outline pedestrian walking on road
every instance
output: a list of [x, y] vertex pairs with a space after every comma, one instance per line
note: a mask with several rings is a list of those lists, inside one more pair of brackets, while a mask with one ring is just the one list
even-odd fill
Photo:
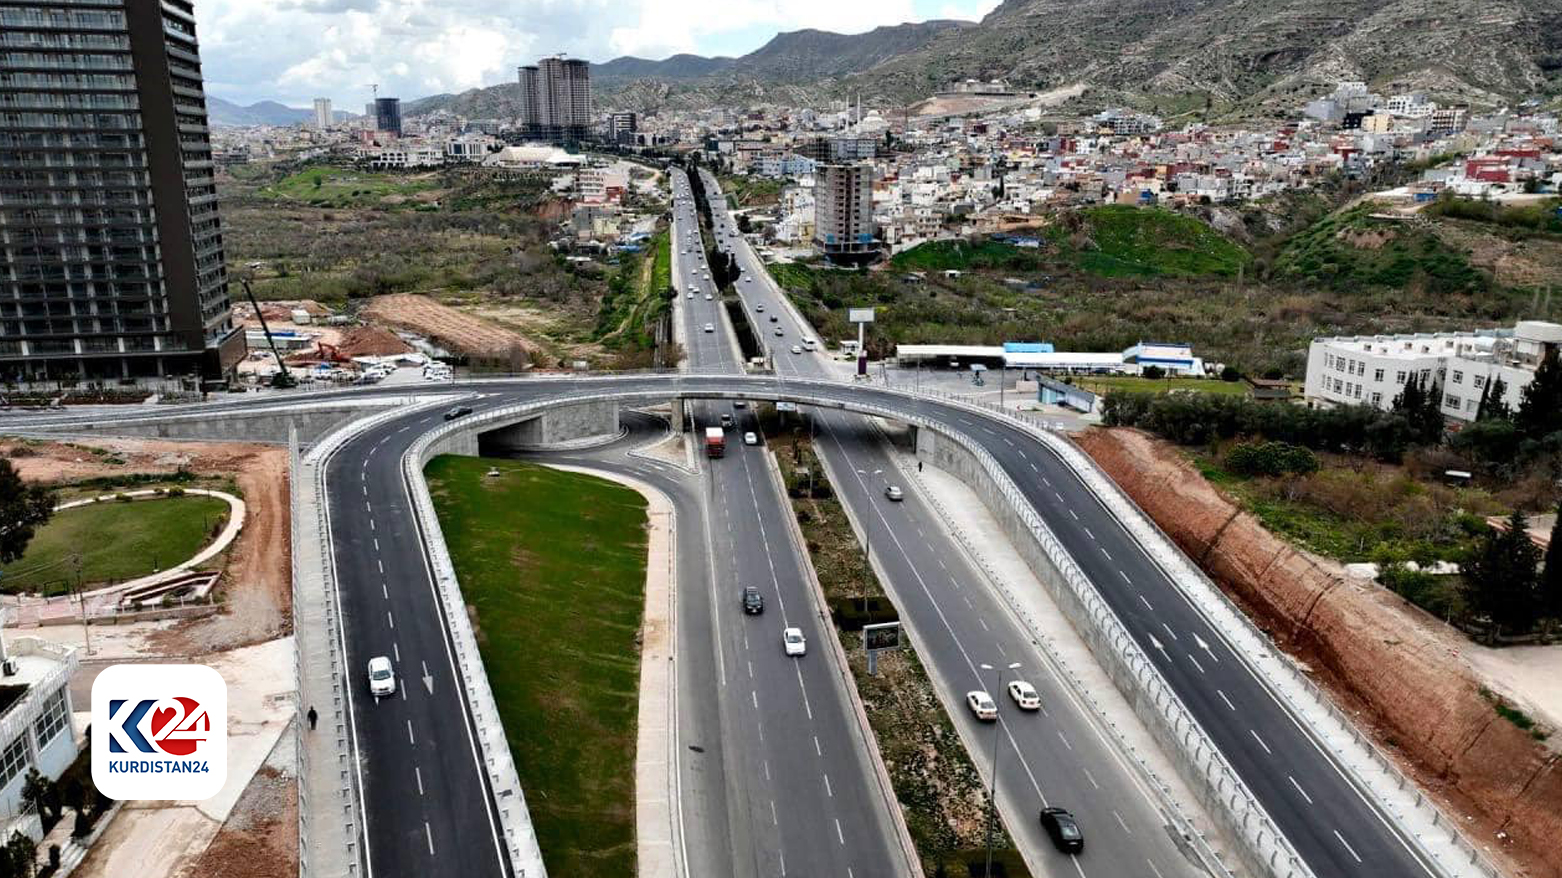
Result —
[[918, 471], [920, 474], [923, 470], [923, 461], [919, 460], [918, 463]]
[[306, 715], [311, 731], [316, 729], [318, 718], [318, 714], [314, 707], [311, 705]]

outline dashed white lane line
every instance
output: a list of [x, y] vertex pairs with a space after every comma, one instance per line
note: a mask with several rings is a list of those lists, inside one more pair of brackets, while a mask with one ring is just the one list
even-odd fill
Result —
[[1266, 753], [1272, 755], [1272, 751], [1257, 733], [1255, 730], [1250, 729], [1250, 733], [1255, 740], [1259, 743]]
[[377, 559], [378, 572], [383, 576], [385, 572], [383, 564], [383, 560]]
[[1180, 640], [1177, 634], [1163, 621], [1162, 627], [1173, 640]]
[[1072, 745], [1068, 741], [1061, 731], [1055, 732], [1067, 749], [1072, 750]]
[[1147, 858], [1146, 862], [1149, 867], [1157, 878], [1164, 878], [1163, 873], [1156, 867], [1154, 863]]
[[395, 627], [393, 615], [390, 611], [387, 611], [387, 618], [389, 626], [393, 631]]
[[399, 663], [400, 662], [399, 649], [399, 643], [393, 641], [393, 652], [396, 662]]
[[382, 598], [388, 601], [388, 591], [386, 583], [382, 581]]
[[1132, 580], [1128, 576], [1128, 575], [1119, 569], [1118, 571], [1120, 575], [1123, 579], [1131, 584]]
[[1108, 561], [1114, 561], [1114, 560], [1109, 551], [1103, 546], [1099, 547], [1102, 553]]
[[1084, 531], [1089, 538], [1093, 541], [1097, 539], [1093, 533], [1088, 527], [1083, 527]]
[[979, 617], [978, 619], [979, 623], [984, 631], [991, 631], [983, 618]]
[[1088, 769], [1082, 769], [1087, 779], [1095, 789], [1099, 790], [1100, 786]]
[[833, 798], [833, 792], [827, 772], [823, 777], [824, 784], [827, 796]]
[[1112, 813], [1119, 825], [1123, 830], [1125, 834], [1131, 835], [1132, 832], [1117, 810], [1113, 809]]
[[753, 705], [756, 710], [758, 709], [757, 700], [757, 691], [751, 690], [751, 698]]
[[752, 663], [751, 661], [746, 661], [748, 674], [752, 680], [754, 678]]
[[778, 825], [777, 811], [773, 800], [769, 802], [773, 825]]
[[813, 735], [813, 741], [815, 748], [816, 752], [816, 756], [822, 757], [822, 749], [818, 737]]
[[1154, 608], [1152, 604], [1142, 595], [1137, 595], [1141, 601], [1149, 610], [1153, 612]]
[[1201, 664], [1190, 654], [1188, 656], [1190, 663], [1191, 661], [1201, 674], [1205, 673], [1205, 671]]
[[374, 547], [376, 552], [380, 552], [380, 545], [376, 536], [373, 540]]
[[1338, 830], [1333, 830], [1333, 833], [1345, 848], [1355, 861], [1359, 864], [1363, 862], [1352, 846], [1348, 843]]
[[1288, 779], [1293, 786], [1297, 791], [1306, 801], [1309, 805], [1313, 805], [1313, 801], [1307, 793], [1296, 780], [1293, 776], [1288, 775]]
[[410, 719], [406, 721], [407, 730], [409, 737], [409, 743], [415, 745], [415, 737], [411, 721]]
[[414, 766], [415, 777], [418, 791], [420, 796], [424, 796], [424, 787], [422, 782], [420, 769], [416, 766]]
[[834, 822], [837, 834], [839, 844], [844, 846], [844, 837], [839, 819], [835, 817]]
[[1054, 494], [1060, 504], [1065, 502], [1060, 493], [1054, 491]]
[[1236, 711], [1236, 707], [1224, 693], [1222, 690], [1217, 689], [1217, 694], [1230, 710]]
[[430, 856], [435, 855], [435, 851], [432, 839], [430, 824], [426, 821], [424, 822], [427, 845]]
[[769, 767], [768, 760], [764, 760], [763, 765], [765, 777], [767, 781], [771, 781], [771, 776]]

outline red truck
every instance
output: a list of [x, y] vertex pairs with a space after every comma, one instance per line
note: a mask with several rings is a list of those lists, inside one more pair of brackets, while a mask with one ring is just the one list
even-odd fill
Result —
[[724, 456], [725, 446], [725, 439], [724, 430], [719, 427], [707, 427], [705, 431], [705, 446], [708, 458], [719, 458]]

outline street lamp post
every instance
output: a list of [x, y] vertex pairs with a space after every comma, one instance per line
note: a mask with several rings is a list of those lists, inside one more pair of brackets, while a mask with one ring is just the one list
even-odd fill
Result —
[[[1000, 722], [995, 719], [990, 767], [989, 808], [985, 834], [986, 857], [983, 878], [990, 878], [993, 852], [993, 830], [996, 814], [996, 789], [997, 767]], [[997, 686], [991, 696], [996, 704], [1002, 688], [1004, 671], [1014, 671], [1021, 667], [1021, 663], [1011, 663], [1003, 669], [996, 669], [991, 665], [982, 663], [980, 669], [996, 671]]]

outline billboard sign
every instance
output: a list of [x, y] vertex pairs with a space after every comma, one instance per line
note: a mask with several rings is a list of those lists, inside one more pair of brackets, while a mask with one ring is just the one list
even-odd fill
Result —
[[877, 657], [880, 652], [897, 649], [901, 647], [900, 632], [900, 622], [893, 622], [864, 625], [862, 629], [864, 644], [868, 660], [868, 671], [871, 675], [876, 672]]
[[874, 322], [874, 309], [870, 308], [851, 308], [848, 312], [848, 322], [861, 324]]

